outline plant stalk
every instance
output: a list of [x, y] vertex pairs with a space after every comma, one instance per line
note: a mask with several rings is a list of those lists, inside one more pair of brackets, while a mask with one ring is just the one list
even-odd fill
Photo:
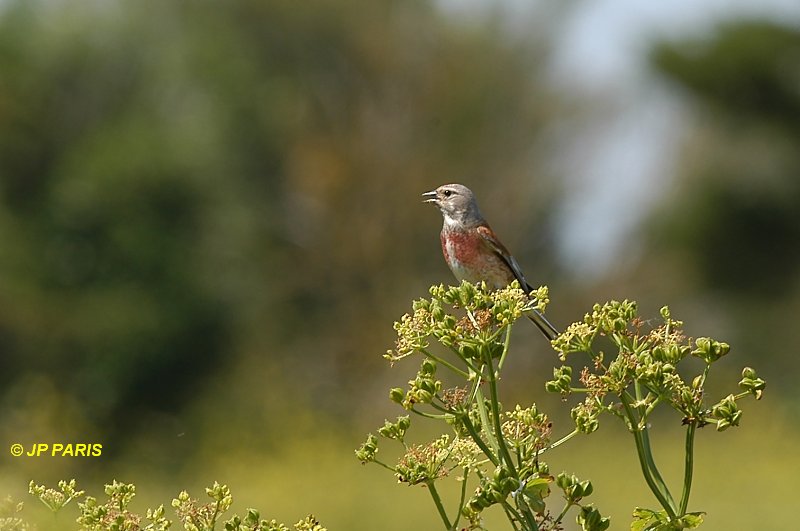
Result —
[[450, 531], [454, 528], [453, 527], [450, 522], [434, 484], [434, 480], [427, 480], [426, 483], [432, 498], [436, 506], [440, 516], [447, 530]]
[[452, 526], [452, 531], [457, 531], [459, 522], [462, 515], [462, 510], [464, 506], [466, 498], [467, 483], [468, 481], [469, 467], [464, 467], [463, 475], [463, 479], [459, 503], [455, 521]]
[[631, 427], [632, 433], [634, 437], [642, 471], [646, 482], [651, 490], [672, 520], [676, 518], [677, 509], [669, 491], [663, 479], [660, 475], [653, 460], [649, 440], [637, 421], [635, 413], [630, 401], [629, 395], [623, 392], [620, 397]]
[[696, 431], [697, 423], [693, 421], [687, 426], [686, 441], [686, 448], [685, 465], [683, 490], [679, 510], [679, 516], [685, 515], [687, 511], [689, 498], [691, 490], [693, 475], [693, 456], [694, 440]]

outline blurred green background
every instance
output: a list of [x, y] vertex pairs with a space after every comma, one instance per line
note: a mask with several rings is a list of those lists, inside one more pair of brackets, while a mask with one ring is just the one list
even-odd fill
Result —
[[[551, 318], [560, 326], [579, 319], [593, 302], [613, 298], [636, 298], [646, 318], [668, 303], [691, 335], [712, 335], [734, 346], [710, 385], [719, 396], [733, 390], [741, 366], [753, 365], [769, 384], [762, 403], [745, 402], [742, 428], [723, 433], [700, 431], [693, 510], [708, 510], [706, 529], [784, 529], [794, 503], [790, 472], [800, 470], [797, 390], [800, 298], [800, 12], [777, 1], [720, 15], [684, 2], [660, 8], [629, 2], [481, 2], [370, 0], [97, 1], [2, 0], [0, 8], [0, 494], [27, 501], [31, 517], [38, 512], [26, 485], [73, 477], [97, 496], [112, 478], [138, 484], [137, 508], [167, 502], [184, 488], [198, 495], [214, 480], [231, 485], [239, 512], [250, 506], [291, 523], [312, 512], [332, 530], [436, 529], [436, 512], [423, 489], [400, 486], [382, 468], [360, 466], [352, 454], [367, 433], [401, 412], [386, 399], [388, 387], [402, 385], [415, 370], [414, 362], [388, 369], [381, 355], [395, 339], [391, 324], [432, 284], [452, 281], [437, 247], [441, 216], [418, 195], [445, 182], [460, 181], [475, 189], [486, 217], [516, 255], [532, 283], [551, 286]], [[553, 452], [550, 465], [594, 480], [596, 506], [623, 530], [635, 505], [654, 506], [637, 468], [632, 439], [608, 418], [599, 432]], [[519, 326], [505, 390], [507, 402], [537, 400], [555, 418], [557, 434], [569, 431], [568, 408], [542, 390], [556, 360], [532, 327]], [[12, 458], [7, 447], [16, 442], [103, 443], [100, 458]], [[680, 418], [665, 417], [652, 436], [669, 478], [680, 478]]]

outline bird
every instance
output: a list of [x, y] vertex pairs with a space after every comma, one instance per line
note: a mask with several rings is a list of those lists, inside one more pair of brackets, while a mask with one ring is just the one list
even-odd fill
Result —
[[[446, 262], [457, 280], [474, 283], [485, 282], [490, 289], [500, 289], [509, 285], [512, 281], [517, 280], [521, 288], [529, 293], [534, 289], [527, 281], [518, 263], [495, 234], [480, 212], [474, 193], [463, 184], [445, 184], [433, 190], [422, 194], [425, 203], [432, 203], [438, 207], [443, 217], [443, 225], [440, 235], [442, 251]], [[558, 330], [538, 310], [533, 309], [527, 316], [540, 330], [547, 339], [553, 341], [559, 334]]]

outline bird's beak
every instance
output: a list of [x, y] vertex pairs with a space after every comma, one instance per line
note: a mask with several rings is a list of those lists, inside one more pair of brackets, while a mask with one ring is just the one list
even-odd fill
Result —
[[426, 198], [423, 202], [433, 203], [437, 203], [438, 201], [437, 197], [437, 193], [436, 190], [423, 193], [422, 196]]

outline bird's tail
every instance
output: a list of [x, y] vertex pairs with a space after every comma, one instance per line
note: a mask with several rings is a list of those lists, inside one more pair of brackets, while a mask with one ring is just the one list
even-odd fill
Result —
[[554, 340], [559, 334], [558, 330], [554, 326], [553, 324], [548, 321], [542, 313], [535, 309], [525, 314], [540, 330], [546, 338], [550, 341]]

